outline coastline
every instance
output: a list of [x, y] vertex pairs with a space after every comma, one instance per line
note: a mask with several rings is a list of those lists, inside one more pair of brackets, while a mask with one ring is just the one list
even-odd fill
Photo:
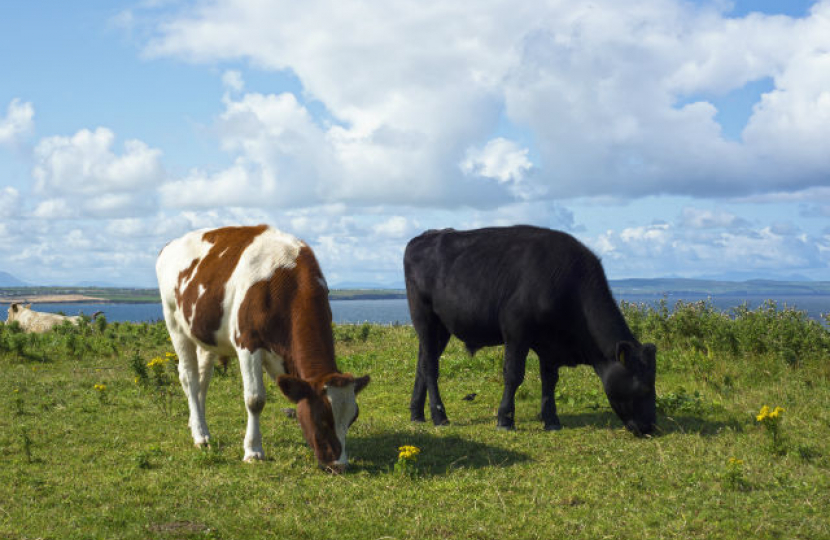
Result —
[[45, 294], [43, 295], [30, 295], [8, 296], [0, 296], [0, 304], [6, 304], [17, 303], [21, 304], [56, 303], [113, 303], [105, 298], [95, 297], [77, 294]]

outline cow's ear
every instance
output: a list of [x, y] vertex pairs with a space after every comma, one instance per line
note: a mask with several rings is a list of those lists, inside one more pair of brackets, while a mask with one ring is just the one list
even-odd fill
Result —
[[16, 303], [12, 303], [10, 306], [11, 309], [15, 314], [18, 310], [18, 304]]
[[355, 394], [357, 394], [361, 391], [367, 386], [370, 381], [370, 376], [367, 375], [362, 377], [355, 379]]
[[286, 375], [278, 376], [277, 383], [281, 391], [288, 399], [294, 403], [298, 403], [299, 401], [313, 397], [314, 393], [313, 387], [305, 381], [297, 377]]
[[635, 348], [633, 343], [626, 341], [619, 341], [616, 345], [616, 358], [621, 364], [626, 365], [627, 360], [633, 357], [633, 353]]

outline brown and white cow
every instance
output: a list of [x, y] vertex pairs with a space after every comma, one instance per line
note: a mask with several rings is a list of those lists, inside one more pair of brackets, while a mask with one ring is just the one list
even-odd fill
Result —
[[179, 360], [180, 381], [187, 397], [190, 411], [189, 424], [195, 444], [201, 446], [209, 443], [210, 436], [205, 418], [205, 397], [216, 359], [236, 355], [239, 359], [248, 417], [244, 446], [244, 461], [264, 459], [259, 417], [265, 403], [263, 368], [275, 380], [286, 397], [297, 404], [297, 416], [304, 435], [322, 468], [339, 473], [347, 466], [346, 432], [359, 413], [355, 397], [369, 382], [368, 376], [358, 378], [340, 372], [336, 366], [327, 286], [312, 250], [297, 238], [265, 225], [194, 231], [171, 242], [161, 251], [156, 266], [165, 320]]

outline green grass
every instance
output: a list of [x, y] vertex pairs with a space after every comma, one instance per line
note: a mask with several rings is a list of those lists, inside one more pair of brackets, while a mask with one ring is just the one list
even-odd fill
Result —
[[[250, 465], [241, 462], [246, 417], [237, 365], [215, 375], [208, 397], [208, 420], [215, 443], [210, 450], [193, 449], [188, 429], [186, 404], [170, 364], [157, 380], [152, 369], [137, 384], [136, 358], [144, 364], [170, 350], [163, 324], [96, 324], [61, 328], [40, 336], [26, 336], [12, 326], [0, 325], [0, 538], [248, 539], [509, 538], [830, 538], [830, 334], [824, 326], [770, 306], [724, 318], [705, 304], [682, 304], [668, 312], [627, 305], [624, 311], [641, 338], [658, 342], [659, 437], [639, 440], [621, 429], [591, 368], [562, 369], [557, 395], [563, 431], [548, 434], [535, 419], [539, 404], [538, 360], [529, 358], [527, 378], [517, 397], [517, 431], [495, 430], [495, 411], [501, 394], [500, 348], [482, 350], [472, 359], [454, 339], [442, 359], [442, 392], [452, 424], [444, 428], [410, 424], [408, 406], [418, 344], [411, 327], [335, 326], [340, 369], [372, 375], [373, 381], [359, 397], [361, 413], [349, 434], [350, 471], [335, 477], [320, 472], [295, 423], [279, 410], [290, 405], [269, 382], [269, 401], [261, 419], [267, 461]], [[780, 424], [781, 448], [775, 449], [755, 417], [762, 405], [785, 407]], [[414, 477], [394, 473], [398, 446], [406, 444], [421, 448]], [[461, 400], [475, 391], [475, 401]]]

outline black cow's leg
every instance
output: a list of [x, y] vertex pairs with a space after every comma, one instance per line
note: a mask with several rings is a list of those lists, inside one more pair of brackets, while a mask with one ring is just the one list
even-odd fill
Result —
[[544, 424], [544, 429], [549, 431], [554, 430], [560, 430], [562, 427], [556, 411], [555, 396], [555, 388], [559, 378], [558, 369], [552, 358], [540, 355], [541, 395], [541, 406], [540, 417]]
[[416, 376], [410, 405], [411, 421], [416, 422], [425, 422], [425, 414], [424, 412], [427, 393], [426, 381], [421, 369], [421, 359], [422, 353], [419, 345], [419, 355], [418, 364], [416, 368]]
[[412, 421], [420, 422], [425, 421], [424, 410], [427, 392], [429, 394], [431, 419], [435, 425], [444, 425], [449, 423], [438, 388], [439, 360], [449, 340], [450, 334], [442, 324], [433, 316], [427, 324], [419, 323], [416, 327], [419, 337], [419, 356], [415, 382], [410, 407]]
[[515, 393], [524, 380], [526, 359], [529, 349], [525, 344], [513, 342], [507, 342], [505, 345], [505, 351], [503, 372], [504, 378], [504, 387], [503, 396], [498, 410], [497, 423], [497, 427], [501, 429], [514, 429], [515, 425]]

